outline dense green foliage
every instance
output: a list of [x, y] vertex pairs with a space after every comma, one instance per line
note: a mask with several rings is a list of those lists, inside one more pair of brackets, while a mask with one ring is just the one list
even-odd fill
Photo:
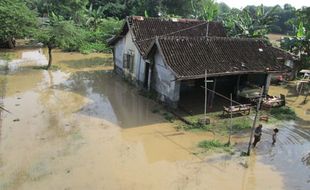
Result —
[[47, 69], [51, 67], [52, 61], [52, 49], [56, 48], [57, 47], [64, 49], [74, 50], [78, 50], [80, 46], [79, 45], [83, 41], [83, 37], [80, 32], [79, 29], [72, 20], [65, 20], [62, 16], [58, 16], [52, 13], [50, 17], [46, 22], [42, 24], [41, 29], [36, 32], [36, 39], [43, 44], [48, 47], [49, 55], [49, 62], [47, 68]]
[[[35, 31], [37, 23], [42, 20], [50, 20], [53, 14], [62, 19], [61, 23], [66, 23], [71, 29], [79, 33], [73, 39], [63, 40], [55, 45], [69, 51], [81, 51], [86, 53], [93, 52], [109, 51], [106, 40], [116, 34], [123, 24], [123, 20], [126, 16], [133, 15], [143, 15], [151, 17], [179, 17], [194, 18], [206, 20], [216, 20], [224, 23], [230, 36], [243, 37], [262, 37], [269, 32], [290, 33], [295, 34], [299, 25], [302, 14], [293, 7], [287, 4], [283, 7], [248, 6], [242, 10], [236, 9], [232, 9], [224, 3], [218, 3], [214, 0], [108, 0], [68, 0], [64, 1], [56, 0], [2, 0], [0, 3], [0, 21], [1, 19], [0, 38], [2, 42], [11, 38], [30, 37], [37, 33], [41, 36], [38, 40], [42, 40], [42, 33], [46, 32], [47, 28], [55, 27], [54, 25], [46, 26], [45, 24], [43, 32]], [[305, 15], [303, 23], [305, 29], [309, 19], [309, 15]], [[36, 19], [36, 13], [38, 17], [44, 18], [42, 19]], [[63, 38], [64, 34], [58, 38]], [[43, 43], [46, 44], [44, 39]]]
[[230, 152], [232, 151], [232, 147], [230, 147], [227, 143], [223, 143], [218, 140], [205, 140], [203, 141], [202, 141], [198, 143], [198, 147], [203, 149], [205, 151], [213, 151], [220, 152], [224, 151], [226, 152]]
[[[31, 34], [33, 31], [36, 25], [37, 21], [35, 13], [29, 10], [26, 5], [22, 0], [1, 0], [0, 3], [0, 27], [0, 42], [7, 42], [12, 43], [13, 38], [19, 38], [24, 37]], [[14, 44], [9, 45], [10, 46]]]
[[79, 45], [82, 41], [83, 36], [81, 34], [80, 29], [76, 26], [74, 22], [70, 20], [65, 20], [63, 17], [52, 14], [49, 20], [42, 24], [41, 29], [37, 31], [36, 35], [37, 39], [49, 48], [53, 49], [54, 48], [58, 47], [63, 49], [74, 50], [78, 50], [79, 48], [78, 43]]
[[[263, 8], [265, 12], [270, 12], [271, 10], [273, 11], [269, 14], [275, 19], [273, 23], [272, 23], [270, 27], [270, 31], [273, 33], [277, 33], [288, 34], [293, 32], [294, 28], [290, 23], [290, 20], [296, 16], [295, 14], [296, 10], [296, 9], [289, 4], [285, 4], [283, 8], [279, 6], [271, 7], [263, 6]], [[248, 11], [252, 14], [256, 14], [255, 13], [260, 6], [256, 7], [257, 6], [248, 6], [244, 8], [244, 9]]]
[[287, 107], [283, 107], [279, 108], [275, 108], [271, 109], [270, 114], [276, 118], [276, 119], [283, 120], [295, 120], [297, 118], [296, 114], [291, 108]]
[[261, 38], [265, 36], [265, 35], [269, 33], [271, 25], [275, 22], [275, 18], [272, 14], [276, 7], [266, 12], [264, 7], [260, 6], [252, 10], [245, 8], [242, 10], [235, 9], [231, 11], [223, 16], [223, 22], [227, 29], [230, 36], [241, 37], [251, 37], [249, 38], [256, 37]]
[[[197, 18], [204, 20], [214, 20], [217, 18], [219, 9], [218, 3], [217, 5], [214, 0], [191, 0], [192, 9], [194, 17]], [[222, 3], [221, 5], [223, 5]]]
[[298, 56], [300, 61], [296, 68], [296, 70], [298, 70], [304, 68], [310, 68], [310, 7], [305, 7], [296, 11], [296, 18], [291, 18], [290, 22], [296, 29], [294, 35], [291, 37], [284, 38], [281, 43], [281, 47], [293, 53], [297, 56]]

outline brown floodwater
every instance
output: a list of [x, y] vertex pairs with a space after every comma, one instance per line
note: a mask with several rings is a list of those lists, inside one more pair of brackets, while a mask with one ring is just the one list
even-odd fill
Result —
[[[162, 115], [151, 111], [160, 106], [139, 94], [136, 89], [111, 72], [111, 67], [106, 62], [111, 60], [111, 55], [97, 54], [84, 55], [75, 53], [63, 53], [58, 51], [54, 53], [54, 64], [62, 69], [51, 71], [32, 69], [28, 65], [46, 65], [45, 50], [34, 49], [14, 51], [11, 60], [1, 60], [0, 64], [7, 64], [9, 69], [0, 73], [0, 103], [12, 113], [0, 111], [0, 190], [61, 189], [65, 190], [88, 189], [134, 189], [203, 189], [295, 189], [308, 190], [310, 185], [310, 167], [306, 157], [310, 151], [310, 133], [309, 128], [293, 122], [285, 122], [276, 126], [280, 129], [276, 146], [271, 146], [271, 131], [273, 126], [265, 126], [262, 140], [250, 157], [239, 157], [240, 152], [246, 150], [247, 135], [234, 136], [232, 140], [237, 143], [237, 150], [234, 155], [222, 154], [198, 154], [197, 143], [203, 139], [222, 138], [206, 132], [185, 132], [176, 130], [173, 123], [167, 122]], [[104, 63], [102, 67], [98, 62]], [[304, 120], [308, 119], [306, 114]], [[78, 66], [74, 67], [75, 62]]]

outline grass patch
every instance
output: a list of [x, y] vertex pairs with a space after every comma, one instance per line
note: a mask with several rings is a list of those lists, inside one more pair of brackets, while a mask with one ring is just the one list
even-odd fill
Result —
[[164, 119], [172, 123], [176, 120], [175, 116], [171, 113], [167, 111], [166, 111], [163, 109], [161, 109], [157, 107], [154, 108], [150, 111], [155, 114], [158, 114], [164, 117]]
[[139, 93], [140, 95], [152, 100], [156, 100], [155, 101], [157, 100], [157, 93], [153, 91], [149, 91], [141, 90]]
[[204, 149], [206, 151], [222, 151], [222, 150], [226, 152], [232, 151], [230, 150], [233, 148], [226, 143], [223, 143], [217, 140], [206, 140], [202, 141], [198, 143], [198, 147]]
[[101, 66], [112, 66], [113, 61], [112, 58], [112, 57], [103, 58], [99, 57], [97, 57], [93, 58], [80, 60], [64, 61], [61, 63], [71, 68], [76, 69], [87, 68]]
[[9, 61], [15, 58], [16, 57], [14, 53], [15, 52], [0, 52], [0, 59], [7, 61]]
[[295, 112], [295, 111], [290, 108], [286, 106], [278, 108], [273, 108], [270, 110], [270, 114], [274, 117], [279, 120], [296, 120], [297, 116]]
[[165, 112], [162, 114], [165, 119], [170, 122], [173, 122], [175, 119], [174, 115], [170, 114], [172, 113]]
[[234, 132], [250, 129], [252, 126], [252, 120], [251, 120], [247, 118], [237, 118], [233, 120], [232, 128]]
[[106, 44], [102, 43], [85, 43], [80, 46], [79, 50], [81, 53], [86, 54], [97, 52], [111, 52], [111, 50]]
[[[199, 123], [199, 118], [201, 118], [201, 116], [191, 116], [185, 118], [192, 123], [191, 125], [185, 124], [180, 124], [179, 128], [196, 132], [203, 131], [207, 131], [224, 135], [228, 134], [230, 130], [231, 123], [230, 118], [215, 118], [211, 119], [211, 124], [206, 125], [200, 122]], [[249, 130], [251, 128], [252, 124], [252, 120], [247, 116], [242, 116], [244, 117], [237, 117], [232, 119], [232, 133], [237, 133], [243, 131]]]
[[[47, 66], [33, 66], [30, 68], [37, 70], [47, 70]], [[49, 69], [50, 70], [51, 70], [55, 71], [60, 69], [59, 66], [55, 65], [51, 65]]]

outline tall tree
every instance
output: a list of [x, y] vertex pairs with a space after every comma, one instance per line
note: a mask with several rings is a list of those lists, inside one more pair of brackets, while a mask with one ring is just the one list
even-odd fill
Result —
[[73, 21], [70, 21], [64, 20], [64, 18], [60, 16], [57, 16], [51, 12], [49, 20], [45, 23], [43, 25], [40, 30], [37, 31], [36, 37], [38, 41], [44, 44], [48, 48], [49, 60], [47, 67], [48, 70], [51, 67], [52, 63], [52, 50], [55, 48], [67, 48], [73, 45], [79, 44], [82, 40], [81, 32], [80, 32], [78, 27], [76, 27]]
[[21, 38], [30, 35], [34, 29], [37, 23], [37, 21], [35, 13], [28, 9], [28, 8], [25, 3], [21, 0], [1, 0], [0, 3], [0, 43], [5, 43], [9, 48], [13, 48], [15, 46], [14, 43], [14, 38]]
[[186, 17], [190, 15], [192, 11], [191, 8], [191, 1], [187, 0], [177, 0], [179, 1], [171, 0], [161, 0], [161, 2], [160, 7], [163, 14], [170, 15], [175, 15], [179, 16]]

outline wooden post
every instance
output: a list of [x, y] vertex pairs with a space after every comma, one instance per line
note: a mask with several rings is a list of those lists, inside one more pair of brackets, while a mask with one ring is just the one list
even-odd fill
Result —
[[207, 121], [206, 122], [207, 118], [207, 114], [206, 116], [207, 108], [207, 90], [208, 92], [207, 87], [207, 70], [205, 70], [205, 98], [204, 113], [204, 121], [205, 125]]
[[249, 142], [248, 147], [247, 155], [250, 156], [251, 148], [252, 141], [255, 128], [257, 119], [258, 113], [260, 109], [260, 107], [262, 100], [264, 89], [264, 85], [261, 90], [261, 92], [259, 100], [257, 106], [255, 115], [251, 131], [251, 134]]
[[207, 93], [208, 91], [208, 87], [207, 83], [209, 82], [213, 82], [213, 80], [207, 80], [207, 70], [205, 70], [205, 79], [204, 83], [205, 81], [205, 87], [204, 85], [205, 91], [205, 97], [204, 112], [204, 122], [206, 125], [207, 117], [207, 111], [208, 97]]
[[232, 127], [232, 92], [230, 95], [230, 107], [231, 105], [230, 110], [230, 130], [229, 134], [228, 145], [230, 145], [231, 141]]
[[210, 102], [210, 106], [212, 109], [213, 105], [214, 97], [215, 93], [214, 93], [216, 89], [216, 83], [217, 79], [215, 77], [214, 81], [213, 90]]

